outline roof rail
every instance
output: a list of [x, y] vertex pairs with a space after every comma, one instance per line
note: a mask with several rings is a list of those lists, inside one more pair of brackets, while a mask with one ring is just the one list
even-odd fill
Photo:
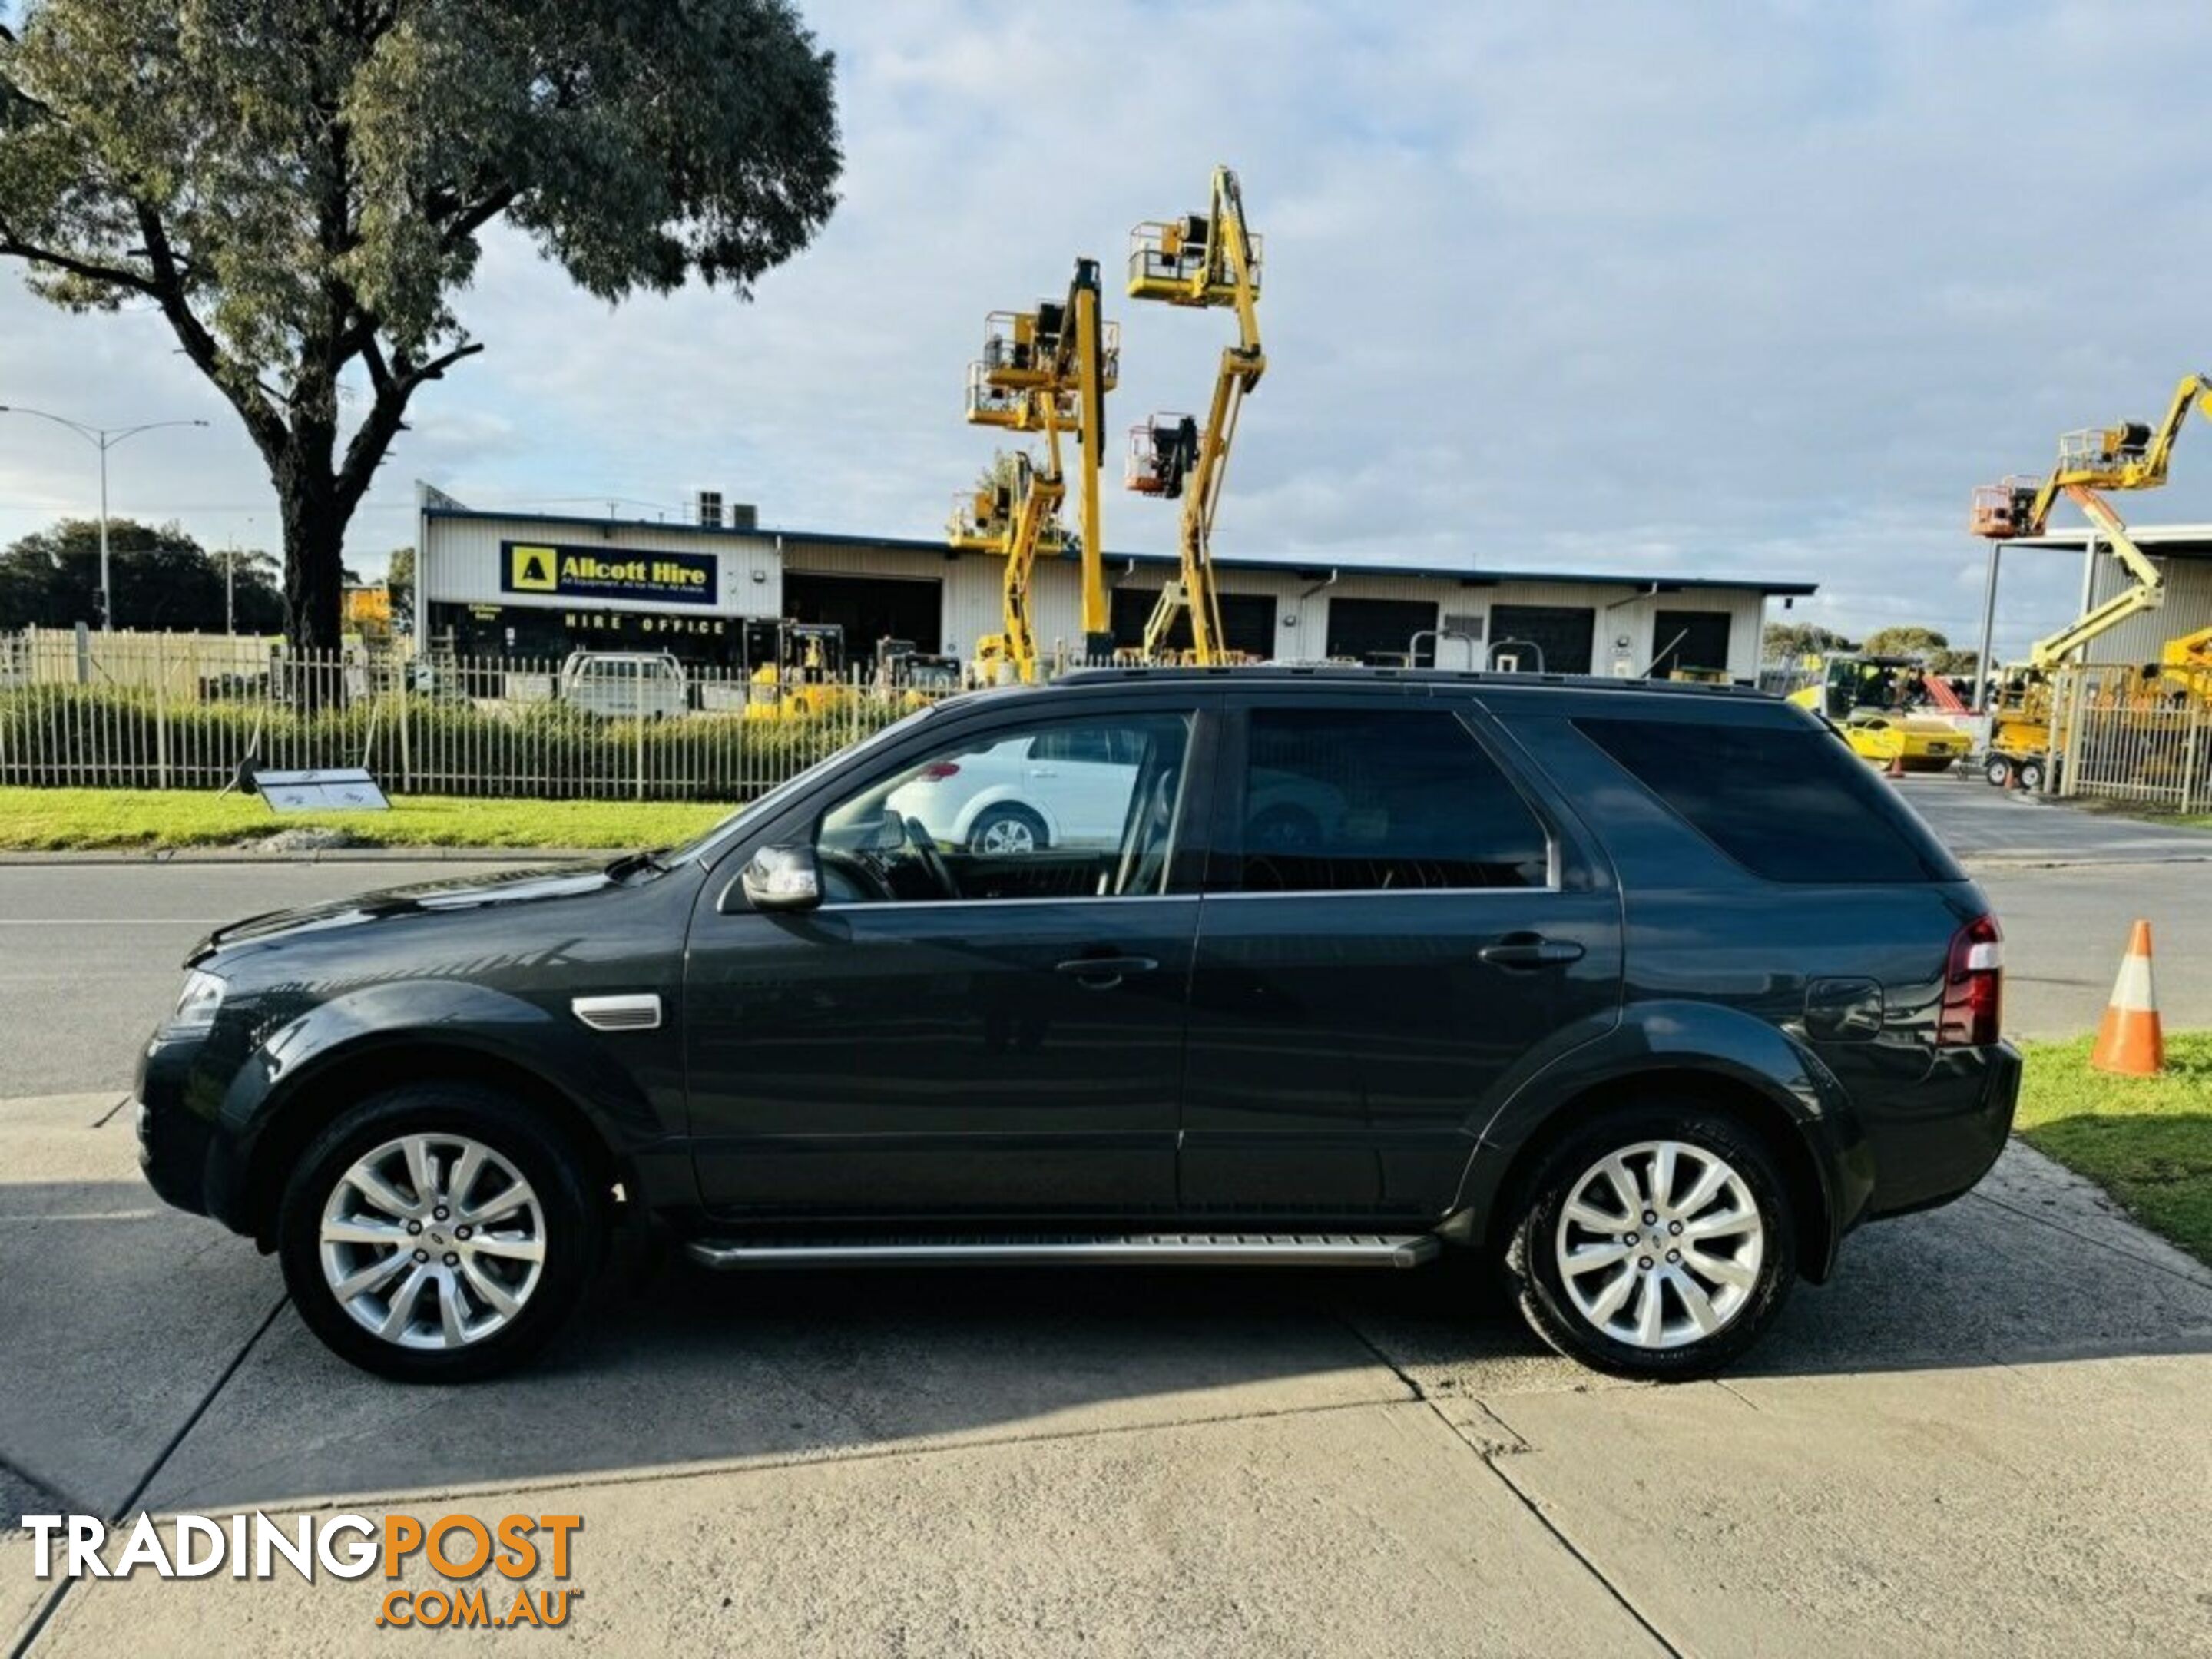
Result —
[[1226, 679], [1365, 684], [1397, 683], [1480, 685], [1507, 688], [1556, 688], [1595, 691], [1768, 698], [1771, 695], [1747, 684], [1626, 678], [1587, 674], [1473, 670], [1389, 668], [1329, 664], [1247, 664], [1205, 667], [1182, 665], [1089, 667], [1067, 672], [1049, 683], [1058, 685], [1126, 684], [1144, 681], [1217, 681]]

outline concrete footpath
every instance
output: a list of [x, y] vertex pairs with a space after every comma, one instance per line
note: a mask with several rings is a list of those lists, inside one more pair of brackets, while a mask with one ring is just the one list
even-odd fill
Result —
[[[944, 1654], [2212, 1653], [2212, 1553], [2199, 1546], [2212, 1455], [2212, 1274], [2115, 1216], [2092, 1189], [2020, 1147], [1967, 1200], [1858, 1235], [1834, 1284], [1800, 1292], [1753, 1362], [1720, 1382], [1661, 1389], [1616, 1385], [1547, 1355], [1466, 1273], [822, 1274], [731, 1280], [672, 1268], [648, 1281], [610, 1280], [550, 1362], [505, 1383], [465, 1389], [398, 1389], [331, 1360], [283, 1303], [274, 1264], [208, 1223], [165, 1211], [137, 1180], [130, 1129], [110, 1092], [0, 1103], [0, 1497], [9, 1512], [328, 1511], [580, 1515], [562, 1643], [611, 1654]], [[385, 1583], [155, 1579], [40, 1585], [23, 1533], [0, 1535], [0, 1632], [35, 1655], [353, 1653], [370, 1647]]]

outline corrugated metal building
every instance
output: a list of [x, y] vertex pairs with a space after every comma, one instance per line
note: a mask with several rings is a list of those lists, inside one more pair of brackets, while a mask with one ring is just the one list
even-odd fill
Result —
[[[2147, 663], [2159, 660], [2166, 641], [2212, 628], [2212, 525], [2130, 526], [2127, 534], [2164, 574], [2166, 598], [2160, 608], [2137, 614], [2091, 642], [2082, 659], [2094, 663]], [[2136, 579], [2108, 549], [2100, 546], [2087, 566], [2081, 608], [2084, 612], [2133, 586]], [[2089, 531], [2063, 532], [2002, 544], [2005, 549], [2070, 550], [2079, 559], [2094, 538]], [[2066, 619], [2059, 618], [2036, 630], [2039, 638], [2056, 632]]]
[[[1002, 561], [988, 554], [958, 554], [938, 541], [758, 528], [741, 509], [738, 526], [475, 511], [425, 488], [418, 526], [415, 625], [419, 637], [465, 653], [555, 658], [575, 647], [669, 649], [690, 660], [744, 665], [745, 620], [784, 617], [842, 624], [852, 656], [866, 661], [878, 639], [891, 636], [968, 659], [979, 637], [1000, 631]], [[1522, 666], [1632, 676], [1680, 665], [1755, 678], [1767, 599], [1812, 594], [1814, 584], [1735, 579], [1456, 569], [1375, 564], [1327, 566], [1245, 559], [1217, 561], [1229, 642], [1255, 656], [1280, 660], [1404, 661], [1417, 636], [1437, 629], [1446, 637], [1421, 652], [1452, 667], [1511, 656]], [[1078, 567], [1070, 556], [1040, 560], [1031, 592], [1040, 648], [1073, 654], [1081, 648]], [[1119, 642], [1135, 644], [1174, 558], [1115, 554], [1108, 559], [1113, 628]]]

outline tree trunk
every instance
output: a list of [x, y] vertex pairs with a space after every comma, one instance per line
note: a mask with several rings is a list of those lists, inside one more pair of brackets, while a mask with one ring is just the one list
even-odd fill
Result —
[[312, 430], [296, 434], [270, 470], [279, 498], [285, 559], [286, 639], [299, 664], [295, 696], [304, 707], [319, 707], [341, 700], [333, 665], [343, 642], [343, 544], [349, 515], [340, 503], [329, 437]]

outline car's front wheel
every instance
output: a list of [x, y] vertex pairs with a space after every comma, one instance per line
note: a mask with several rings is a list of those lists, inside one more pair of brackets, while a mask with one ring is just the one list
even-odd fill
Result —
[[1734, 1118], [1686, 1102], [1608, 1110], [1552, 1148], [1524, 1186], [1506, 1261], [1524, 1316], [1539, 1335], [1556, 1350], [1601, 1370], [1642, 1378], [1674, 1379], [1711, 1374], [1742, 1353], [1778, 1313], [1796, 1278], [1796, 1226], [1786, 1185], [1763, 1139]]
[[364, 1369], [403, 1381], [461, 1382], [488, 1376], [518, 1363], [538, 1348], [572, 1313], [599, 1254], [602, 1224], [569, 1146], [524, 1103], [493, 1090], [459, 1083], [406, 1085], [369, 1097], [343, 1114], [308, 1145], [287, 1182], [278, 1219], [279, 1249], [289, 1291], [306, 1322], [332, 1351]]

